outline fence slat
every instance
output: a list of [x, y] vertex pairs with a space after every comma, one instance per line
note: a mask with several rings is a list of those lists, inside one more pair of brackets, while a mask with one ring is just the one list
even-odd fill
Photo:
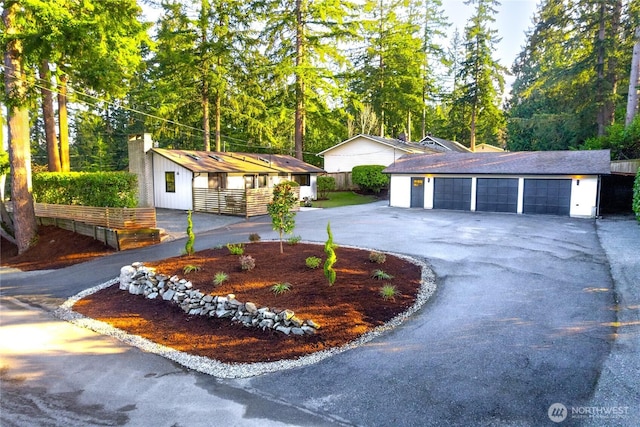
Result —
[[156, 217], [155, 208], [122, 208], [100, 207], [93, 207], [36, 203], [35, 208], [36, 216], [52, 218], [68, 219], [93, 225], [101, 226], [109, 228], [125, 229], [156, 228]]

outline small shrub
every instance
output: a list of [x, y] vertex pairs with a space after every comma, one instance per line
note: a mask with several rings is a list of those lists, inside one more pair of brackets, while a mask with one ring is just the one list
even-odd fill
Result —
[[188, 255], [192, 255], [194, 252], [195, 235], [193, 232], [192, 211], [189, 210], [187, 216], [187, 228], [186, 230], [188, 238], [185, 245], [185, 253]]
[[226, 246], [229, 251], [230, 254], [235, 255], [243, 255], [244, 253], [244, 245], [240, 243], [236, 244], [234, 244], [228, 243]]
[[305, 263], [307, 267], [311, 269], [315, 269], [318, 268], [321, 262], [321, 259], [317, 257], [313, 256], [306, 258]]
[[363, 190], [372, 192], [376, 194], [380, 192], [384, 188], [388, 186], [389, 182], [389, 176], [382, 173], [386, 166], [378, 165], [361, 165], [359, 166], [354, 166], [352, 170], [352, 182], [357, 185]]
[[201, 270], [201, 267], [196, 265], [188, 264], [190, 265], [186, 265], [183, 269], [183, 273], [185, 274], [188, 274], [193, 272], [197, 272]]
[[226, 273], [222, 272], [216, 272], [214, 276], [213, 283], [214, 285], [218, 286], [222, 284], [226, 281], [228, 280], [228, 276]]
[[333, 265], [337, 262], [337, 257], [334, 250], [338, 247], [333, 242], [333, 238], [330, 226], [330, 222], [328, 222], [327, 227], [328, 240], [326, 241], [324, 249], [327, 256], [324, 266], [324, 273], [331, 287], [334, 284], [336, 279], [336, 272], [333, 268]]
[[383, 271], [384, 270], [377, 269], [372, 272], [371, 277], [378, 280], [389, 280], [393, 279], [393, 276]]
[[249, 271], [255, 268], [255, 259], [250, 255], [241, 255], [239, 258], [240, 263], [242, 271]]
[[256, 233], [253, 233], [249, 235], [249, 241], [252, 242], [257, 242], [261, 240], [261, 236], [260, 235]]
[[298, 244], [301, 240], [301, 236], [291, 236], [287, 241], [288, 244], [290, 245], [294, 245]]
[[388, 284], [386, 284], [380, 288], [380, 294], [384, 300], [390, 300], [395, 301], [395, 297], [398, 293], [398, 292], [395, 286]]
[[336, 187], [336, 181], [334, 177], [324, 176], [318, 176], [317, 179], [317, 189], [319, 194], [319, 198], [323, 200], [328, 199], [328, 192], [335, 191]]
[[372, 262], [380, 264], [384, 263], [386, 260], [386, 255], [383, 253], [376, 251], [371, 251], [369, 255], [369, 260]]
[[271, 288], [272, 292], [276, 295], [279, 295], [286, 292], [290, 291], [291, 287], [291, 283], [283, 282], [285, 283], [280, 283], [274, 284]]

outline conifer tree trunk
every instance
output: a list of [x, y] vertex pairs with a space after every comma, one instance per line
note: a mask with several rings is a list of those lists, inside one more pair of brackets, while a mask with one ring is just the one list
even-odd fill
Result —
[[295, 157], [300, 160], [303, 160], [304, 132], [305, 123], [304, 82], [304, 76], [302, 70], [304, 63], [304, 29], [303, 14], [304, 0], [296, 0], [296, 75], [295, 85], [296, 107], [295, 112], [294, 135]]
[[59, 76], [58, 104], [59, 134], [60, 159], [62, 172], [70, 172], [69, 142], [68, 120], [67, 103], [67, 90], [68, 76], [64, 73]]
[[47, 147], [48, 165], [49, 172], [61, 172], [61, 166], [60, 155], [55, 122], [53, 100], [53, 95], [50, 89], [51, 85], [51, 74], [48, 61], [46, 59], [42, 61], [39, 73], [42, 87], [41, 91], [42, 95], [42, 106], [45, 131], [45, 138]]
[[[5, 46], [4, 58], [5, 74], [5, 89], [7, 98], [9, 150], [10, 163], [12, 178], [11, 190], [13, 205], [15, 233], [15, 239], [19, 254], [25, 252], [32, 244], [37, 234], [37, 226], [31, 189], [31, 163], [29, 129], [29, 114], [25, 104], [26, 88], [25, 84], [26, 80], [21, 60], [22, 52], [22, 44], [18, 38], [12, 39]], [[21, 6], [17, 1], [12, 3], [6, 3], [2, 16], [7, 36], [18, 33], [17, 22], [17, 15]]]
[[625, 126], [629, 126], [633, 121], [637, 112], [638, 106], [638, 90], [640, 74], [640, 25], [635, 30], [633, 53], [631, 65], [628, 96], [625, 122]]

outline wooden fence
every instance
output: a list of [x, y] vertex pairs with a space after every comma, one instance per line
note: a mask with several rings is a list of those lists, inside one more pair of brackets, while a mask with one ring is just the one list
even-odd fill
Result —
[[40, 225], [51, 225], [83, 235], [92, 237], [117, 250], [123, 250], [141, 247], [161, 242], [160, 230], [156, 228], [156, 215], [155, 208], [125, 208], [93, 207], [34, 203], [35, 213]]
[[[235, 215], [242, 215], [247, 217], [263, 215], [267, 214], [267, 204], [271, 202], [273, 194], [273, 188], [247, 189], [248, 190], [235, 189], [223, 189], [193, 188], [193, 201], [194, 211], [220, 214]], [[299, 188], [294, 188], [297, 197], [299, 200]], [[295, 210], [299, 210], [299, 206], [296, 206]]]
[[629, 175], [635, 175], [640, 168], [640, 159], [634, 159], [636, 160], [631, 160], [611, 161], [611, 172], [614, 173]]
[[127, 229], [156, 228], [156, 215], [155, 208], [127, 208], [93, 207], [35, 203], [35, 212], [36, 216], [50, 218], [67, 219], [98, 226], [109, 228], [126, 230]]
[[347, 191], [353, 190], [358, 188], [358, 186], [354, 185], [352, 181], [352, 172], [335, 172], [331, 173], [327, 173], [326, 176], [334, 178], [336, 183], [336, 191]]

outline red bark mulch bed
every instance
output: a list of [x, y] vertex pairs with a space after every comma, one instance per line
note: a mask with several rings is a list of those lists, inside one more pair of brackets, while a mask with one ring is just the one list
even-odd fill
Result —
[[22, 254], [18, 255], [17, 246], [2, 238], [0, 244], [0, 266], [5, 267], [11, 267], [26, 271], [64, 268], [68, 266], [83, 262], [112, 253], [114, 249], [90, 237], [78, 234], [52, 226], [38, 226], [38, 239], [31, 248]]
[[[150, 300], [122, 291], [115, 285], [83, 299], [74, 306], [74, 310], [129, 332], [182, 351], [232, 363], [271, 361], [295, 358], [321, 350], [343, 345], [400, 314], [413, 304], [420, 286], [421, 268], [403, 259], [388, 255], [385, 264], [376, 264], [369, 261], [369, 251], [347, 248], [337, 248], [337, 282], [330, 288], [321, 267], [312, 271], [304, 264], [308, 256], [325, 257], [322, 245], [302, 244], [284, 246], [284, 254], [280, 254], [277, 241], [246, 244], [244, 252], [256, 258], [256, 268], [248, 272], [240, 270], [238, 257], [230, 254], [226, 248], [201, 251], [192, 256], [182, 256], [168, 259], [154, 265], [158, 271], [170, 275], [176, 274], [191, 281], [196, 289], [218, 295], [235, 294], [238, 300], [276, 309], [292, 309], [299, 318], [313, 320], [322, 326], [315, 336], [287, 336], [281, 333], [244, 327], [228, 320], [189, 316], [175, 305], [163, 300]], [[40, 226], [36, 244], [25, 253], [18, 255], [16, 246], [2, 239], [0, 265], [25, 271], [62, 268], [109, 254], [114, 250], [94, 239], [51, 226]], [[387, 283], [396, 286], [398, 293], [394, 300], [385, 301], [380, 295], [380, 288]], [[270, 289], [274, 283], [289, 282], [292, 290], [277, 296]], [[213, 286], [212, 277], [219, 271], [227, 273], [230, 279], [222, 286]], [[371, 278], [371, 271], [380, 269], [393, 276], [392, 280], [381, 281]], [[185, 274], [182, 269], [188, 264], [200, 266], [200, 271]]]
[[[385, 264], [377, 264], [369, 261], [369, 251], [342, 247], [336, 250], [338, 260], [334, 267], [337, 273], [337, 281], [330, 287], [321, 266], [317, 269], [310, 269], [305, 264], [306, 257], [315, 256], [325, 260], [324, 245], [305, 244], [285, 245], [284, 254], [280, 254], [278, 242], [259, 242], [245, 244], [245, 254], [251, 255], [256, 261], [255, 270], [241, 271], [238, 256], [230, 254], [226, 248], [205, 250], [190, 256], [181, 256], [146, 265], [156, 267], [158, 272], [168, 275], [177, 275], [191, 281], [194, 289], [198, 289], [204, 293], [224, 296], [232, 292], [241, 303], [251, 301], [259, 307], [293, 310], [299, 318], [312, 320], [322, 326], [315, 335], [288, 336], [278, 332], [245, 327], [229, 320], [187, 315], [177, 305], [161, 299], [152, 300], [120, 290], [117, 285], [104, 289], [77, 302], [72, 309], [86, 316], [103, 321], [128, 332], [181, 351], [230, 363], [242, 363], [291, 359], [318, 351], [343, 345], [398, 315], [413, 304], [420, 287], [422, 268], [399, 257], [387, 255]], [[393, 300], [383, 300], [379, 289], [385, 284], [395, 285], [398, 293]], [[271, 289], [272, 285], [283, 282], [291, 283], [291, 291], [276, 295]], [[230, 279], [217, 287], [211, 282], [216, 272], [226, 272]], [[394, 277], [390, 280], [377, 280], [371, 277], [372, 270], [380, 269]], [[199, 266], [199, 271], [184, 274], [183, 270], [186, 265]]]

